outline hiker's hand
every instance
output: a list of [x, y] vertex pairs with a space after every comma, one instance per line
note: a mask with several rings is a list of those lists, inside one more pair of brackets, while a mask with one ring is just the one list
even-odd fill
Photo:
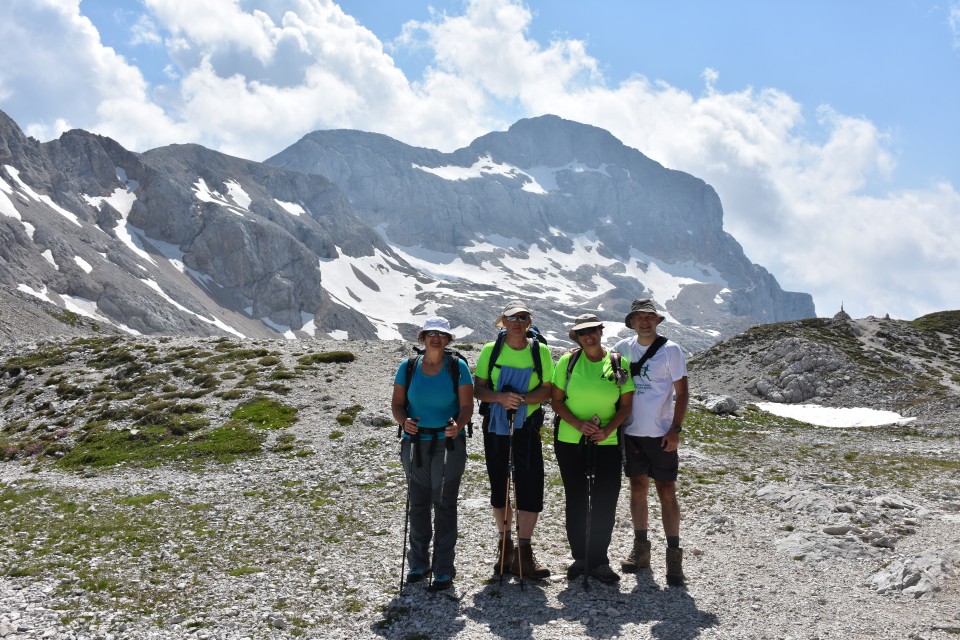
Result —
[[586, 421], [581, 421], [579, 430], [589, 439], [594, 440], [593, 436], [601, 431], [600, 427], [597, 424], [590, 420], [584, 420]]
[[523, 395], [513, 392], [501, 392], [501, 399], [500, 401], [506, 410], [511, 411], [517, 410], [520, 405], [524, 403], [525, 399]]
[[672, 452], [678, 450], [680, 435], [671, 429], [661, 440], [661, 448], [666, 452]]
[[448, 423], [445, 429], [444, 433], [446, 437], [451, 438], [456, 437], [460, 430], [455, 420], [451, 418]]
[[608, 433], [606, 429], [602, 428], [597, 428], [595, 432], [591, 435], [589, 437], [590, 440], [595, 443], [599, 443], [605, 440], [609, 437], [610, 433]]
[[408, 418], [404, 421], [403, 426], [404, 432], [409, 434], [413, 434], [417, 433], [418, 429], [417, 422], [420, 418]]

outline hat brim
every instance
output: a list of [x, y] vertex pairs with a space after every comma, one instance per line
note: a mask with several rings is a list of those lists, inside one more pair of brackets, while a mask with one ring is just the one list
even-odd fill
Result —
[[575, 333], [579, 330], [593, 327], [597, 327], [603, 330], [603, 323], [599, 321], [594, 322], [589, 322], [580, 324], [575, 326], [569, 331], [568, 335], [573, 342], [579, 343], [579, 336]]
[[532, 316], [532, 312], [528, 309], [524, 307], [511, 307], [500, 314], [494, 324], [498, 328], [505, 328], [503, 317], [515, 315], [518, 313], [526, 313]]

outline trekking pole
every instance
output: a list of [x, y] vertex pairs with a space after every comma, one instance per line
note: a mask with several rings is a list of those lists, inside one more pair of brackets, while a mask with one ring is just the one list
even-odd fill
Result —
[[503, 525], [501, 531], [501, 556], [500, 579], [500, 586], [502, 587], [506, 558], [505, 558], [507, 535], [509, 531], [510, 507], [510, 487], [512, 478], [511, 471], [513, 455], [512, 449], [513, 445], [513, 411], [507, 411], [507, 417], [509, 425], [508, 456], [508, 463]]
[[[444, 452], [441, 475], [441, 480], [440, 503], [443, 503], [445, 484], [445, 475], [448, 457], [448, 452], [455, 448], [455, 437], [452, 438], [445, 437]], [[455, 419], [452, 416], [448, 421], [448, 424], [456, 425]]]
[[[514, 423], [516, 413], [516, 409], [507, 411], [507, 416], [509, 424], [509, 454], [508, 458], [509, 462], [508, 478], [515, 476], [514, 450], [514, 432], [515, 428]], [[524, 580], [522, 560], [522, 555], [520, 552], [520, 521], [518, 507], [514, 516], [517, 529], [517, 543], [515, 552], [518, 562], [518, 567], [521, 590], [524, 590]], [[517, 504], [517, 488], [515, 478], [513, 478], [514, 498], [514, 503]], [[509, 504], [509, 489], [510, 483], [508, 480], [507, 499]], [[505, 526], [507, 525], [505, 520]]]
[[414, 447], [417, 443], [414, 438], [410, 438], [410, 450], [409, 461], [406, 474], [407, 485], [404, 528], [403, 539], [403, 546], [400, 579], [399, 595], [402, 595], [405, 578], [405, 562], [407, 550], [410, 507], [411, 472], [414, 459]]
[[[589, 437], [584, 436], [586, 443], [585, 457], [586, 457], [585, 473], [587, 480], [587, 508], [585, 532], [585, 557], [584, 584], [585, 590], [589, 590], [590, 550], [590, 545], [592, 518], [592, 492], [596, 468], [596, 444]], [[600, 418], [595, 414], [590, 421], [596, 426], [600, 426]]]

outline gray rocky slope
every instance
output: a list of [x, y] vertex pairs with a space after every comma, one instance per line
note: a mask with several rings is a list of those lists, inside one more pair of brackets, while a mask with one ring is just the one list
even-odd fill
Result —
[[[561, 576], [570, 560], [563, 527], [563, 496], [548, 430], [543, 433], [548, 470], [547, 499], [534, 543], [537, 555], [556, 575], [543, 583], [489, 580], [494, 538], [479, 437], [468, 442], [470, 457], [460, 496], [460, 537], [454, 590], [435, 594], [413, 584], [398, 593], [404, 509], [404, 482], [389, 405], [392, 376], [411, 344], [394, 341], [269, 340], [241, 341], [230, 338], [131, 338], [96, 334], [20, 343], [2, 355], [0, 452], [0, 638], [26, 638], [505, 638], [552, 640], [575, 638], [951, 638], [960, 630], [960, 427], [940, 417], [956, 406], [956, 390], [937, 391], [912, 425], [842, 429], [819, 428], [751, 410], [748, 372], [723, 373], [751, 351], [779, 353], [776, 343], [798, 328], [786, 323], [739, 337], [690, 363], [695, 403], [683, 434], [680, 488], [687, 587], [669, 589], [664, 581], [662, 532], [653, 528], [654, 567], [614, 585], [571, 583]], [[956, 323], [951, 315], [922, 318], [909, 327], [868, 321], [890, 336], [931, 340], [908, 354], [919, 370], [902, 369], [902, 378], [917, 385], [932, 376], [933, 364], [922, 368], [924, 349], [946, 355], [956, 348]], [[869, 381], [897, 365], [884, 357], [805, 371], [820, 400], [841, 397], [829, 371]], [[610, 554], [615, 563], [627, 553], [632, 534], [623, 492]], [[705, 409], [717, 392], [746, 399], [735, 414], [717, 415]], [[883, 406], [880, 385], [856, 384], [858, 405]], [[830, 353], [834, 330], [821, 330], [803, 338]], [[460, 345], [473, 363], [478, 345]]]
[[488, 334], [489, 312], [510, 297], [524, 297], [535, 307], [539, 329], [564, 344], [563, 323], [584, 309], [600, 309], [612, 319], [623, 317], [632, 299], [653, 294], [670, 318], [669, 329], [692, 353], [756, 323], [814, 316], [810, 295], [783, 291], [769, 272], [749, 261], [734, 238], [722, 230], [722, 206], [712, 187], [692, 176], [663, 167], [599, 129], [549, 116], [519, 122], [506, 132], [492, 133], [451, 154], [413, 148], [388, 138], [360, 132], [315, 132], [265, 164], [232, 157], [193, 145], [174, 145], [141, 153], [130, 152], [111, 139], [76, 130], [44, 144], [28, 137], [0, 112], [0, 284], [130, 334], [300, 338], [409, 339], [426, 316], [440, 312], [451, 319], [460, 338], [480, 339]]

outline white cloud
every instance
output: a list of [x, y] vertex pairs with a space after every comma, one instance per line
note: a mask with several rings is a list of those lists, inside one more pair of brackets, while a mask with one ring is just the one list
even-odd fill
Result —
[[951, 2], [948, 9], [948, 25], [953, 37], [953, 47], [960, 49], [960, 3], [956, 2]]
[[163, 41], [153, 20], [148, 15], [140, 15], [131, 30], [131, 36], [130, 43], [134, 45], [161, 45]]
[[[721, 70], [704, 69], [704, 90], [699, 96], [639, 74], [609, 85], [581, 40], [556, 38], [544, 44], [530, 37], [531, 11], [518, 0], [469, 0], [459, 14], [432, 13], [431, 20], [407, 23], [389, 50], [416, 48], [434, 57], [420, 78], [406, 78], [377, 37], [330, 0], [213, 0], [191, 3], [174, 0], [145, 0], [146, 15], [136, 23], [128, 40], [148, 44], [161, 39], [173, 64], [165, 69], [165, 85], [150, 86], [136, 67], [102, 43], [95, 27], [82, 15], [79, 0], [7, 0], [0, 5], [0, 58], [19, 62], [0, 67], [0, 105], [30, 134], [45, 140], [72, 126], [107, 134], [135, 151], [176, 142], [192, 142], [259, 161], [313, 130], [344, 127], [380, 132], [414, 145], [451, 150], [490, 130], [504, 129], [518, 118], [551, 113], [603, 128], [662, 164], [700, 176], [716, 188], [724, 203], [726, 228], [742, 243], [749, 258], [771, 270], [785, 288], [814, 293], [820, 314], [832, 314], [843, 299], [852, 315], [883, 314], [906, 317], [957, 305], [960, 274], [955, 253], [960, 205], [955, 187], [947, 183], [893, 193], [887, 186], [896, 166], [887, 134], [865, 118], [847, 116], [826, 105], [802, 105], [784, 92], [770, 87], [722, 93], [716, 86]], [[960, 2], [950, 4], [950, 29], [960, 35]]]

